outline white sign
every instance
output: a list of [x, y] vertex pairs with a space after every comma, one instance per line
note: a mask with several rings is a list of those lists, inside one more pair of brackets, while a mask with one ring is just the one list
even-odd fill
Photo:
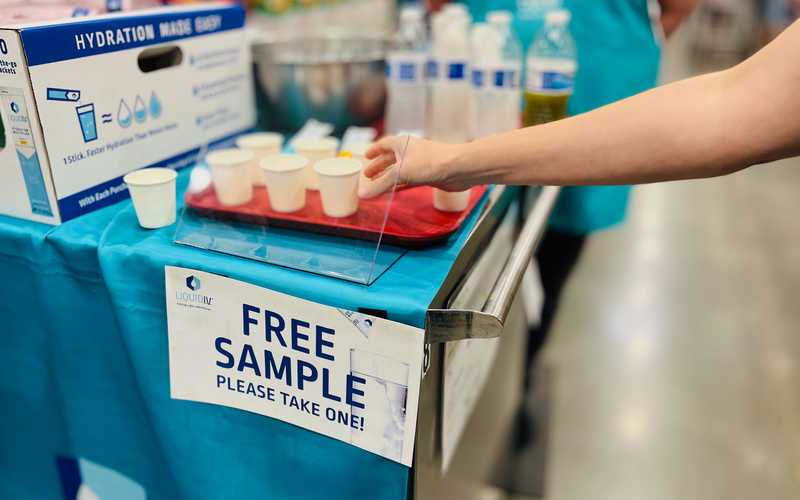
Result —
[[215, 404], [249, 411], [276, 418], [351, 444], [408, 466], [412, 463], [422, 365], [424, 332], [420, 329], [382, 319], [322, 305], [210, 273], [167, 266], [165, 272], [169, 343], [171, 397]]

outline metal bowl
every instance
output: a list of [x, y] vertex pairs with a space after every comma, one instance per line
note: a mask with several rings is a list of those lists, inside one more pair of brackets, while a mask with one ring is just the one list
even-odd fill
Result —
[[308, 119], [312, 118], [335, 125], [338, 134], [351, 125], [362, 126], [372, 124], [383, 116], [386, 96], [384, 72], [387, 41], [381, 37], [365, 35], [361, 36], [330, 33], [312, 37], [259, 40], [252, 45], [259, 99], [260, 123], [275, 129], [291, 132], [298, 130]]

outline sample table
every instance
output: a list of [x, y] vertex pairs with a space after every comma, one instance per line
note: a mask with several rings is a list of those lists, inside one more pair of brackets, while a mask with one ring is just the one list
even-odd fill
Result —
[[[4, 359], [0, 366], [0, 498], [61, 498], [69, 465], [80, 459], [139, 483], [150, 499], [307, 498], [360, 498], [401, 500], [409, 497], [411, 469], [349, 445], [270, 418], [230, 408], [170, 399], [163, 266], [172, 265], [212, 272], [327, 305], [354, 310], [384, 311], [390, 320], [424, 328], [430, 304], [441, 303], [457, 286], [455, 263], [468, 264], [481, 245], [469, 242], [489, 210], [498, 221], [512, 193], [505, 193], [503, 203], [489, 199], [445, 245], [407, 252], [370, 287], [174, 244], [174, 226], [158, 230], [139, 229], [129, 200], [55, 227], [0, 216], [0, 320]], [[179, 175], [179, 194], [186, 188], [188, 172]]]

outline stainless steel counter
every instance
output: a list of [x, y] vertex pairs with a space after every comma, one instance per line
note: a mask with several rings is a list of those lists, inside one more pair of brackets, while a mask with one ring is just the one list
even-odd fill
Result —
[[[526, 194], [531, 203], [523, 203], [521, 188], [497, 186], [490, 194], [490, 201], [472, 232], [463, 250], [429, 309], [426, 321], [427, 370], [422, 384], [412, 489], [413, 499], [474, 499], [480, 485], [486, 483], [506, 441], [520, 394], [527, 324], [519, 295], [520, 284], [543, 233], [558, 194], [558, 187], [531, 188]], [[480, 393], [466, 420], [466, 427], [450, 459], [447, 471], [443, 470], [442, 444], [448, 425], [458, 425], [444, 419], [445, 388], [454, 386], [447, 381], [448, 342], [473, 342], [472, 351], [482, 355], [481, 342], [486, 342], [486, 355], [492, 358], [479, 360], [490, 367], [483, 387], [470, 388]], [[450, 394], [450, 401], [461, 394]], [[469, 435], [479, 429], [480, 436]], [[529, 207], [521, 214], [522, 206]]]

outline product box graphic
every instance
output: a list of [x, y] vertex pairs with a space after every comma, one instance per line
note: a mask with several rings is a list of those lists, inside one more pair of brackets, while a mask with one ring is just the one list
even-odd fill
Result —
[[0, 213], [56, 225], [129, 196], [121, 177], [129, 171], [150, 166], [182, 167], [192, 164], [199, 152], [253, 127], [255, 114], [249, 46], [244, 32], [244, 10], [236, 5], [207, 4], [195, 7], [165, 8], [0, 28], [0, 174]]

